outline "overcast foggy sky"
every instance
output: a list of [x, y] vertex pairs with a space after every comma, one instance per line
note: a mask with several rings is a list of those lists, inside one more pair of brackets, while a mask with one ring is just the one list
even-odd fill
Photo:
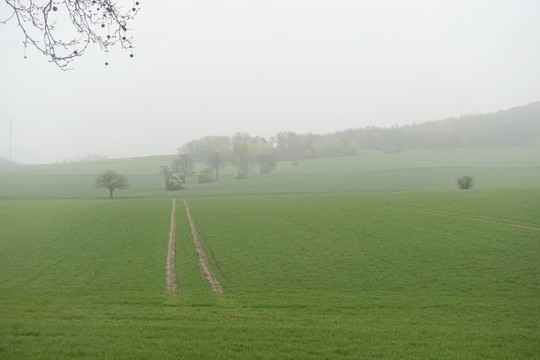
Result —
[[[141, 0], [140, 11], [134, 24], [135, 57], [130, 60], [128, 52], [118, 50], [109, 55], [109, 66], [104, 66], [105, 54], [95, 50], [72, 63], [74, 70], [63, 72], [31, 48], [27, 50], [28, 59], [23, 58], [22, 34], [13, 21], [0, 27], [0, 157], [9, 157], [9, 117], [13, 119], [13, 160], [24, 163], [45, 163], [92, 154], [106, 155], [112, 158], [176, 153], [176, 148], [189, 141], [208, 135], [231, 135], [239, 131], [270, 138], [279, 131], [327, 133], [350, 128], [416, 123], [469, 114], [492, 112], [540, 100], [540, 0], [477, 1], [473, 0], [433, 1], [291, 0], [190, 0], [161, 2]], [[0, 20], [9, 15], [7, 5], [3, 1], [0, 5]], [[129, 8], [132, 1], [118, 0]]]

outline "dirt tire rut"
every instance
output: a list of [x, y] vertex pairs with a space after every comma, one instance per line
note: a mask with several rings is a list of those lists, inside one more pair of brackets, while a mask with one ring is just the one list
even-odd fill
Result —
[[190, 228], [192, 237], [192, 240], [196, 250], [200, 268], [203, 275], [209, 285], [213, 291], [220, 293], [224, 293], [224, 290], [214, 275], [211, 270], [203, 248], [198, 238], [198, 234], [197, 232], [186, 201], [183, 199]]
[[166, 280], [167, 288], [169, 292], [175, 292], [180, 290], [180, 288], [176, 274], [176, 240], [175, 242], [176, 234], [176, 201], [177, 200], [173, 199], [172, 211], [171, 216], [171, 223], [169, 236], [168, 241], [168, 251], [165, 269]]

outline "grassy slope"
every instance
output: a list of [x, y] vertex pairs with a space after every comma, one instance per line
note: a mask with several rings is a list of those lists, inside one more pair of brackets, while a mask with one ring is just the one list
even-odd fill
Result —
[[[534, 358], [538, 355], [540, 274], [537, 267], [539, 231], [477, 220], [478, 215], [503, 218], [508, 222], [540, 227], [540, 193], [537, 185], [538, 149], [509, 149], [496, 154], [489, 150], [464, 151], [460, 158], [455, 151], [403, 153], [312, 161], [271, 175], [240, 181], [227, 181], [227, 173], [221, 183], [172, 194], [135, 186], [113, 201], [93, 199], [94, 193], [84, 195], [82, 183], [74, 186], [86, 200], [0, 200], [0, 358], [291, 358]], [[166, 293], [164, 268], [171, 201], [170, 195], [186, 196], [196, 223], [219, 260], [224, 276], [218, 275], [227, 291], [221, 295], [211, 293], [200, 274], [185, 217], [179, 205], [177, 270], [182, 292], [174, 295]], [[481, 170], [519, 173], [512, 182], [493, 182], [490, 190], [457, 191], [452, 189], [453, 169], [466, 168], [480, 182]], [[423, 170], [438, 174], [431, 179], [444, 179], [446, 185], [433, 185], [439, 191], [424, 191], [433, 180], [422, 182]], [[154, 164], [145, 170], [133, 164], [117, 171], [134, 175], [151, 173]], [[416, 191], [372, 192], [377, 189], [395, 190], [408, 178]], [[196, 195], [228, 193], [260, 196], [202, 197]], [[45, 196], [73, 197], [69, 191], [45, 192]], [[320, 189], [335, 193], [294, 195]], [[335, 174], [328, 178], [322, 175], [331, 165]], [[494, 154], [499, 160], [485, 163]], [[362, 174], [370, 180], [357, 180]], [[281, 196], [263, 196], [278, 192]]]
[[[540, 147], [530, 148], [483, 149], [463, 149], [416, 151], [386, 154], [382, 153], [351, 157], [329, 158], [309, 160], [293, 168], [287, 163], [280, 164], [280, 169], [272, 174], [254, 177], [241, 181], [234, 180], [235, 168], [229, 165], [221, 170], [221, 181], [213, 184], [198, 185], [196, 176], [188, 179], [189, 189], [176, 196], [197, 196], [339, 192], [415, 190], [454, 190], [456, 177], [466, 174], [473, 176], [477, 189], [536, 188], [540, 180]], [[107, 169], [112, 169], [127, 176], [131, 186], [130, 190], [117, 190], [115, 195], [121, 197], [171, 197], [170, 193], [163, 191], [163, 180], [158, 167], [171, 163], [172, 155], [145, 158], [114, 160], [82, 163], [8, 167], [0, 167], [0, 198], [50, 198], [103, 197], [107, 195], [107, 190], [93, 188], [95, 176]], [[205, 164], [197, 164], [197, 171], [203, 168]], [[258, 169], [252, 169], [255, 176]]]
[[[127, 176], [132, 189], [129, 193], [136, 194], [143, 192], [152, 192], [161, 187], [162, 179], [159, 173], [159, 167], [170, 163], [174, 156], [154, 156], [156, 157], [106, 160], [87, 162], [44, 165], [24, 165], [12, 167], [0, 167], [0, 198], [56, 198], [61, 197], [66, 198], [94, 196], [99, 197], [108, 191], [93, 188], [96, 176], [106, 170], [110, 169]], [[122, 191], [118, 191], [114, 194], [119, 195]]]
[[464, 149], [415, 151], [387, 154], [383, 153], [363, 155], [354, 157], [324, 158], [307, 161], [296, 167], [285, 167], [273, 174], [255, 177], [240, 181], [224, 181], [218, 184], [194, 186], [184, 192], [182, 196], [226, 195], [288, 194], [334, 192], [429, 190], [452, 190], [456, 188], [455, 181], [457, 177], [467, 174], [473, 176], [476, 188], [481, 190], [494, 189], [536, 188], [540, 182], [540, 148], [483, 149]]

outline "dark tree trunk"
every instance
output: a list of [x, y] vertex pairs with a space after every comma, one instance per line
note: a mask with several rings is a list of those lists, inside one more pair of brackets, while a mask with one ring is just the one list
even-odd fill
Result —
[[114, 189], [109, 189], [110, 193], [110, 199], [114, 198], [113, 197], [113, 193]]

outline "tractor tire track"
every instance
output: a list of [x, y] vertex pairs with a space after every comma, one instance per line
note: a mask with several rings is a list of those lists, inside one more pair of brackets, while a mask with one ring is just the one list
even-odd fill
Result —
[[171, 216], [171, 223], [169, 236], [168, 241], [168, 251], [165, 268], [166, 281], [168, 292], [175, 292], [180, 290], [180, 288], [176, 274], [176, 244], [175, 240], [176, 236], [176, 199], [173, 199], [173, 202]]
[[501, 225], [505, 225], [515, 227], [533, 230], [540, 231], [540, 225], [524, 222], [520, 224], [515, 222], [517, 220], [503, 218], [499, 218], [487, 216], [480, 215], [466, 214], [448, 211], [434, 209], [430, 209], [410, 206], [404, 205], [394, 204], [383, 202], [378, 201], [377, 204], [383, 206], [409, 211], [414, 211], [429, 214], [453, 217], [476, 221]]
[[211, 270], [203, 248], [198, 238], [198, 235], [192, 218], [190, 214], [189, 208], [187, 202], [183, 199], [190, 228], [192, 237], [192, 240], [196, 250], [200, 268], [203, 275], [209, 285], [213, 291], [220, 293], [224, 293], [224, 290], [214, 275]]

